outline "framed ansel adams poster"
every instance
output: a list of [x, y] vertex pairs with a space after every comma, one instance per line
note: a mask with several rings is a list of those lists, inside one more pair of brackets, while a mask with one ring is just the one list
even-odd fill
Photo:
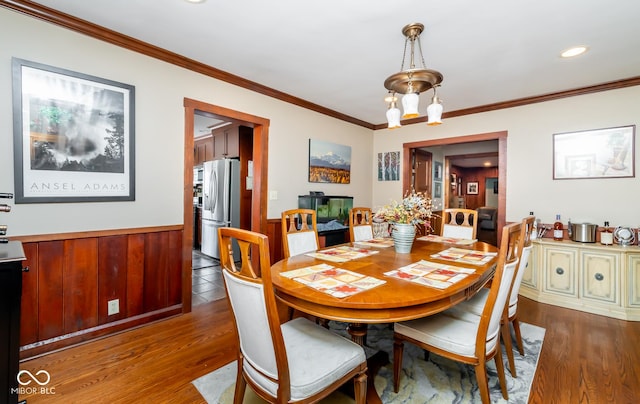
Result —
[[13, 58], [13, 119], [14, 139], [15, 203], [83, 202], [98, 201], [135, 201], [135, 185], [134, 86], [29, 61]]

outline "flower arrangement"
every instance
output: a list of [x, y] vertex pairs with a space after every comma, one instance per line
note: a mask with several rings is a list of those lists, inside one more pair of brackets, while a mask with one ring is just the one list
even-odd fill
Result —
[[388, 222], [406, 224], [413, 224], [413, 225], [425, 223], [429, 228], [429, 220], [432, 215], [432, 200], [425, 193], [413, 191], [407, 192], [401, 202], [394, 201], [390, 204], [384, 206], [375, 213], [374, 218]]

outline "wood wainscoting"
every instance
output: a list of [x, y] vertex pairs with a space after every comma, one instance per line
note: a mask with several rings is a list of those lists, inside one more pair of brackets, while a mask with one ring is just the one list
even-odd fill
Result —
[[[183, 312], [182, 271], [182, 251], [183, 225], [135, 229], [128, 229], [13, 238], [22, 241], [27, 261], [23, 264], [30, 269], [23, 273], [23, 283], [21, 313], [20, 358], [25, 359], [92, 339], [128, 329]], [[117, 299], [119, 313], [108, 315], [109, 302]]]

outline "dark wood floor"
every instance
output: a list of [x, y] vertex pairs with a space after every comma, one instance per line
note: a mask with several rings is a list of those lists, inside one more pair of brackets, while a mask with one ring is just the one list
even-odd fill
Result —
[[[236, 344], [225, 299], [200, 305], [191, 313], [137, 329], [24, 362], [19, 368], [34, 372], [43, 369], [51, 374], [49, 386], [56, 394], [34, 394], [20, 396], [28, 399], [28, 404], [45, 403], [204, 403], [203, 399], [192, 385], [191, 381], [233, 360]], [[640, 322], [628, 322], [537, 303], [522, 297], [520, 301], [520, 316], [522, 321], [544, 327], [546, 334], [530, 398], [531, 403], [640, 403]]]

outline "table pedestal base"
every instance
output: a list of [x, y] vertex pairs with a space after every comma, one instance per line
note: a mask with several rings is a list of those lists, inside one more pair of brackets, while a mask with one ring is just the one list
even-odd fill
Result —
[[[375, 388], [374, 380], [380, 368], [388, 364], [389, 360], [388, 353], [383, 351], [379, 351], [367, 359], [367, 404], [381, 404], [382, 402]], [[362, 346], [366, 340], [367, 329], [368, 325], [360, 323], [350, 323], [347, 328], [348, 333], [351, 335], [352, 340]], [[353, 396], [353, 387], [352, 383], [346, 383], [343, 387], [350, 396]]]

